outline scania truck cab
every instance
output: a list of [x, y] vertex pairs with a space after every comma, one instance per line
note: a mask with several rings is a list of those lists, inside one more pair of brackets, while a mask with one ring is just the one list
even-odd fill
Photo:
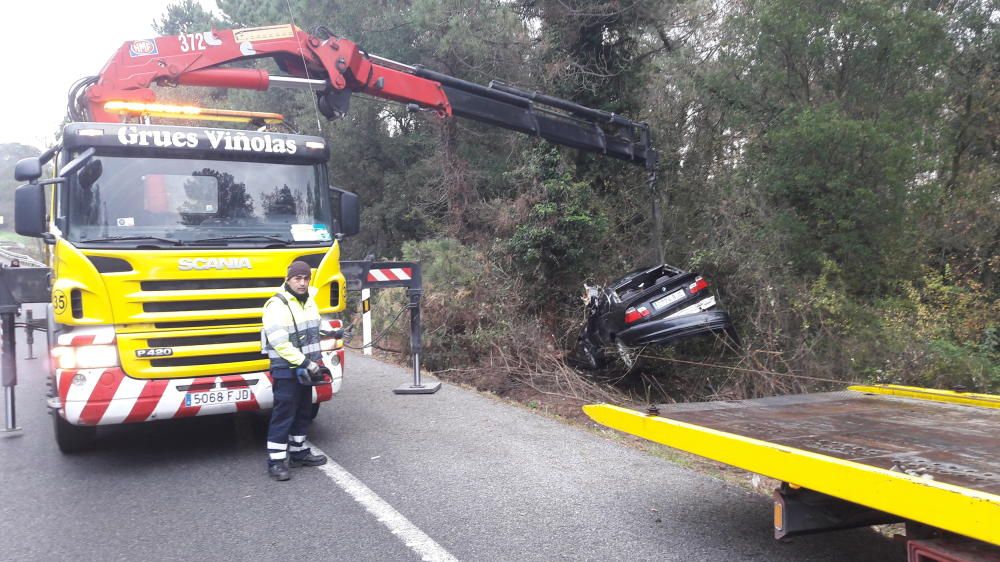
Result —
[[[271, 408], [271, 381], [261, 343], [261, 305], [281, 287], [287, 266], [298, 258], [313, 266], [312, 290], [322, 314], [335, 313], [345, 308], [345, 279], [339, 268], [339, 239], [359, 231], [357, 196], [330, 187], [326, 166], [330, 151], [321, 137], [195, 127], [110, 123], [73, 123], [66, 126], [60, 148], [19, 164], [17, 177], [32, 181], [16, 191], [16, 228], [19, 234], [44, 238], [50, 249], [52, 298], [48, 333], [51, 356], [49, 404], [54, 414], [56, 439], [61, 449], [72, 452], [93, 445], [96, 426]], [[343, 363], [342, 343], [332, 322], [323, 341], [324, 360], [334, 379], [314, 387], [313, 402], [329, 400], [339, 386]], [[43, 159], [54, 157], [59, 164], [54, 179], [40, 179]]]

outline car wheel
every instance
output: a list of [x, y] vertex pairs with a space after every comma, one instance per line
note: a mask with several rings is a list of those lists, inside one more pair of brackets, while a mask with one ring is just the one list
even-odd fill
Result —
[[583, 337], [578, 339], [576, 349], [569, 355], [568, 359], [571, 364], [585, 370], [597, 370], [606, 366], [608, 362], [603, 352], [596, 348]]
[[616, 346], [619, 357], [628, 369], [632, 369], [638, 359], [639, 351], [624, 345], [620, 340], [616, 342]]

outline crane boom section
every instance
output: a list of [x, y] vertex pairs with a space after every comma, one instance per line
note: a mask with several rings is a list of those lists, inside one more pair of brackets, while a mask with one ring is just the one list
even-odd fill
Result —
[[100, 72], [97, 83], [90, 87], [86, 95], [91, 116], [95, 121], [116, 121], [115, 117], [102, 109], [106, 101], [119, 100], [150, 102], [156, 100], [151, 85], [193, 85], [214, 87], [265, 90], [269, 87], [269, 74], [262, 69], [217, 68], [224, 64], [267, 57], [273, 58], [283, 70], [293, 77], [325, 80], [332, 89], [369, 93], [392, 100], [419, 104], [450, 115], [447, 103], [439, 84], [388, 68], [376, 68], [352, 41], [340, 38], [318, 39], [291, 25], [212, 31], [125, 42]]

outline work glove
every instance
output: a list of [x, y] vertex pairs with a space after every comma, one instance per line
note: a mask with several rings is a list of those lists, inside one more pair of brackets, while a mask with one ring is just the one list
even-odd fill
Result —
[[[307, 360], [296, 371], [296, 376], [300, 384], [308, 386], [312, 386], [318, 384], [323, 383], [325, 379], [324, 375], [324, 371], [321, 366], [315, 362]], [[330, 374], [327, 370], [326, 374]]]
[[328, 330], [320, 330], [320, 337], [328, 338], [343, 339], [345, 334], [343, 328], [335, 328]]

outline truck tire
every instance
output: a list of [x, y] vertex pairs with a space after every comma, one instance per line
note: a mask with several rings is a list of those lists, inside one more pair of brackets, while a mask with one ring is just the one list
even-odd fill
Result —
[[52, 412], [56, 442], [61, 452], [66, 454], [70, 454], [82, 452], [93, 449], [96, 444], [96, 438], [97, 428], [93, 426], [77, 426], [69, 423], [59, 416], [57, 412]]

